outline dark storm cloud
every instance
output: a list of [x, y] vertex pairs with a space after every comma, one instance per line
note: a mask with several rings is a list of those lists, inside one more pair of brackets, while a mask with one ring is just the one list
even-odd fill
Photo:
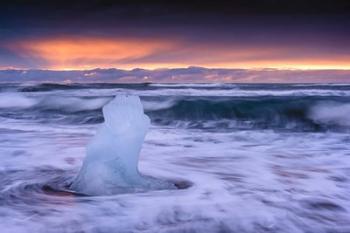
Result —
[[220, 30], [234, 26], [244, 29], [255, 25], [259, 27], [266, 26], [279, 30], [292, 25], [315, 26], [321, 24], [331, 29], [327, 24], [331, 24], [336, 31], [349, 23], [348, 13], [350, 9], [350, 2], [343, 0], [305, 1], [297, 0], [292, 1], [282, 0], [270, 0], [210, 1], [150, 1], [146, 2], [130, 1], [113, 1], [109, 0], [79, 1], [75, 0], [69, 1], [37, 1], [14, 0], [14, 1], [1, 1], [0, 15], [1, 29], [17, 29], [40, 28], [48, 30], [69, 31], [75, 30], [79, 32], [100, 29], [102, 33], [109, 29], [119, 26], [122, 31], [127, 32], [127, 28], [136, 29], [142, 34], [146, 35], [148, 31], [173, 29], [178, 30], [182, 27], [189, 29], [216, 28]]

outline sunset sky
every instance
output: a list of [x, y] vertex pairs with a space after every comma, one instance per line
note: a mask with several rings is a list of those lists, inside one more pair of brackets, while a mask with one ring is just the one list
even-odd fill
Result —
[[25, 1], [15, 0], [0, 3], [0, 69], [86, 70], [100, 68], [134, 69], [180, 68], [191, 66], [199, 66], [209, 68], [228, 68], [257, 69], [266, 68], [289, 69], [310, 69], [323, 70], [335, 69], [346, 70], [350, 69], [350, 4], [346, 1], [309, 1], [265, 0], [215, 1], [208, 3], [201, 1], [150, 1], [146, 4], [135, 1], [38, 1]]

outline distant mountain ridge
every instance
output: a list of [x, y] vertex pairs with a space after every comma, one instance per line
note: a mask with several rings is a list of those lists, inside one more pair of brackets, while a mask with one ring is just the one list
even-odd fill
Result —
[[100, 82], [133, 83], [193, 83], [191, 82], [200, 83], [258, 83], [350, 83], [350, 70], [303, 70], [257, 69], [234, 69], [208, 68], [191, 66], [186, 68], [167, 68], [150, 70], [146, 69], [136, 68], [131, 70], [127, 70], [112, 68], [108, 69], [74, 70], [67, 71], [65, 70], [60, 71], [54, 70], [17, 70], [12, 69], [4, 70], [0, 70], [0, 82], [41, 82], [66, 83], [85, 82], [89, 83]]

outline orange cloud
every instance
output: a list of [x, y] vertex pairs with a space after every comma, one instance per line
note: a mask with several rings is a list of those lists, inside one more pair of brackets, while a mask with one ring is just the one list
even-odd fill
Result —
[[48, 65], [48, 69], [66, 70], [75, 69], [83, 69], [116, 67], [122, 63], [124, 59], [137, 59], [158, 51], [169, 49], [174, 45], [168, 41], [156, 40], [128, 39], [90, 38], [58, 38], [56, 39], [49, 39], [22, 41], [16, 43], [9, 46], [19, 52], [24, 52], [27, 57], [34, 57], [44, 60]]
[[202, 66], [210, 68], [266, 68], [289, 69], [350, 69], [350, 55], [342, 55], [334, 54], [330, 55], [325, 52], [320, 52], [318, 48], [310, 48], [286, 46], [277, 46], [269, 47], [258, 45], [230, 43], [226, 44], [215, 43], [205, 44], [197, 44], [193, 42], [188, 42], [178, 39], [157, 39], [123, 38], [83, 37], [57, 37], [13, 42], [7, 46], [9, 48], [29, 59], [40, 59], [45, 64], [40, 68], [59, 70], [70, 70], [104, 68], [116, 68], [131, 69], [136, 67], [149, 69], [162, 68], [169, 68], [193, 66]]

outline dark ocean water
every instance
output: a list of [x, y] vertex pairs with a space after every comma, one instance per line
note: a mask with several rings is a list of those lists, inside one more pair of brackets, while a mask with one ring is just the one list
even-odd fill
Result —
[[[0, 84], [0, 228], [5, 232], [315, 232], [350, 232], [350, 180], [350, 85], [342, 84], [137, 84]], [[116, 95], [126, 93], [140, 96], [147, 115], [151, 118], [152, 126], [146, 138], [141, 154], [139, 169], [144, 174], [170, 179], [183, 179], [194, 183], [189, 189], [156, 191], [99, 197], [80, 197], [54, 194], [42, 189], [46, 184], [65, 184], [70, 182], [78, 171], [85, 154], [85, 148], [99, 124], [103, 122], [102, 107]]]

